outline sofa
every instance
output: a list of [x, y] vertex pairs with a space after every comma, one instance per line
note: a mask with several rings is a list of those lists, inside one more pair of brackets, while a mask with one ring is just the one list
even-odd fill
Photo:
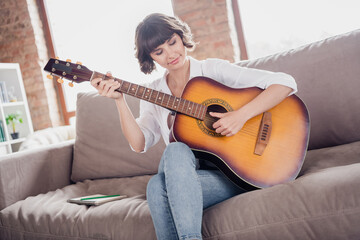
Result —
[[20, 144], [19, 151], [23, 151], [25, 150], [32, 149], [43, 146], [62, 142], [68, 140], [75, 139], [76, 134], [75, 130], [75, 126], [71, 125], [67, 125], [63, 126], [51, 127], [44, 129], [35, 131], [33, 134], [28, 135], [24, 141]]
[[[322, 239], [327, 240], [360, 239], [360, 95], [360, 29], [294, 49], [262, 58], [236, 63], [242, 66], [284, 72], [293, 75], [298, 85], [298, 95], [307, 106], [311, 118], [310, 136], [307, 153], [299, 175], [295, 180], [263, 189], [251, 191], [234, 197], [204, 210], [203, 221], [203, 238], [209, 240], [221, 239], [272, 240], [284, 239], [289, 240]], [[121, 131], [116, 107], [113, 100], [99, 96], [94, 92], [78, 93], [77, 108], [76, 139], [40, 147], [0, 157], [0, 240], [44, 239], [89, 240], [98, 239], [129, 240], [157, 239], [146, 200], [146, 184], [156, 171], [165, 144], [160, 142], [148, 152], [140, 154], [132, 152]], [[98, 194], [126, 194], [127, 198], [97, 206], [87, 206], [68, 203], [67, 198]], [[139, 100], [128, 96], [128, 102], [135, 115], [139, 112]]]

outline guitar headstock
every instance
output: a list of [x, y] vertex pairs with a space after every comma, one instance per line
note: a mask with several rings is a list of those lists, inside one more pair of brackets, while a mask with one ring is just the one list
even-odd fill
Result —
[[86, 81], [90, 81], [93, 71], [90, 70], [84, 66], [79, 62], [75, 63], [71, 63], [71, 61], [70, 60], [64, 61], [58, 59], [50, 58], [48, 62], [44, 68], [45, 71], [49, 72], [48, 78], [52, 78], [52, 75], [55, 75], [59, 77], [58, 82], [62, 83], [63, 82], [62, 78], [69, 79], [67, 80], [73, 81], [68, 85], [72, 86], [72, 82], [75, 82], [80, 83]]

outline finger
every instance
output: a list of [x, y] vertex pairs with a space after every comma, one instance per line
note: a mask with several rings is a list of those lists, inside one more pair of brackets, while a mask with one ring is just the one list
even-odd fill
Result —
[[227, 136], [230, 134], [231, 136], [232, 132], [231, 130], [226, 130], [220, 133], [222, 134], [220, 135]]
[[99, 83], [99, 81], [100, 83], [102, 79], [100, 78], [95, 78], [91, 80], [91, 85], [95, 87], [97, 87]]
[[110, 88], [111, 87], [113, 83], [112, 83], [108, 81], [103, 81], [100, 83], [101, 87], [101, 95], [103, 96], [107, 96], [108, 93]]
[[109, 88], [107, 96], [111, 96], [114, 91], [120, 87], [120, 83], [116, 82], [115, 83], [114, 82], [110, 88]]
[[106, 84], [106, 82], [104, 81], [100, 81], [98, 84], [98, 89], [103, 90]]
[[231, 136], [235, 135], [235, 134], [231, 132], [225, 135], [228, 137], [232, 137]]
[[223, 132], [227, 129], [222, 126], [219, 127], [215, 129], [216, 132], [221, 134]]
[[217, 121], [213, 124], [213, 128], [215, 129], [219, 129], [217, 128], [221, 127], [221, 123], [219, 119], [218, 121]]
[[209, 112], [210, 115], [214, 117], [221, 118], [223, 115], [223, 113], [213, 112]]
[[106, 74], [106, 76], [111, 77], [112, 77], [112, 74], [109, 70]]

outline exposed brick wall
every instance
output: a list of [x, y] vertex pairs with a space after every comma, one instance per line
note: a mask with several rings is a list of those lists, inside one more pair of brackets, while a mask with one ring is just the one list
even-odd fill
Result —
[[[36, 11], [31, 7], [32, 1], [29, 1], [29, 7], [26, 0], [0, 0], [0, 62], [19, 63], [21, 70], [30, 111], [34, 129], [37, 130], [53, 126], [49, 108], [57, 109], [57, 104], [55, 99], [55, 105], [49, 107], [49, 102], [47, 94], [48, 90], [45, 88], [54, 88], [53, 84], [45, 84], [42, 68], [44, 62], [40, 59], [39, 50], [36, 43], [39, 42], [34, 32], [33, 22], [31, 20], [31, 14], [38, 14], [30, 11]], [[59, 114], [57, 110], [57, 119], [59, 119]]]
[[188, 54], [198, 59], [213, 58], [211, 57], [226, 59], [234, 63], [234, 50], [231, 35], [231, 30], [229, 26], [227, 0], [173, 0], [172, 2], [175, 16], [177, 16], [189, 25], [194, 36], [194, 40], [199, 43], [194, 52]]

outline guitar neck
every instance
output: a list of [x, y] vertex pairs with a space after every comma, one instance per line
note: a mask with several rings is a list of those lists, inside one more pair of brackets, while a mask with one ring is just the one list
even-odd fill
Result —
[[[136, 84], [132, 83], [116, 78], [113, 80], [120, 82], [120, 87], [116, 91], [138, 98], [152, 103], [168, 109], [172, 111], [181, 113], [200, 120], [204, 120], [206, 114], [207, 108], [205, 105], [200, 104], [180, 98], [152, 89]], [[104, 80], [112, 79], [113, 77], [109, 77], [104, 74], [94, 71], [93, 72], [90, 81], [94, 78], [101, 78]]]

